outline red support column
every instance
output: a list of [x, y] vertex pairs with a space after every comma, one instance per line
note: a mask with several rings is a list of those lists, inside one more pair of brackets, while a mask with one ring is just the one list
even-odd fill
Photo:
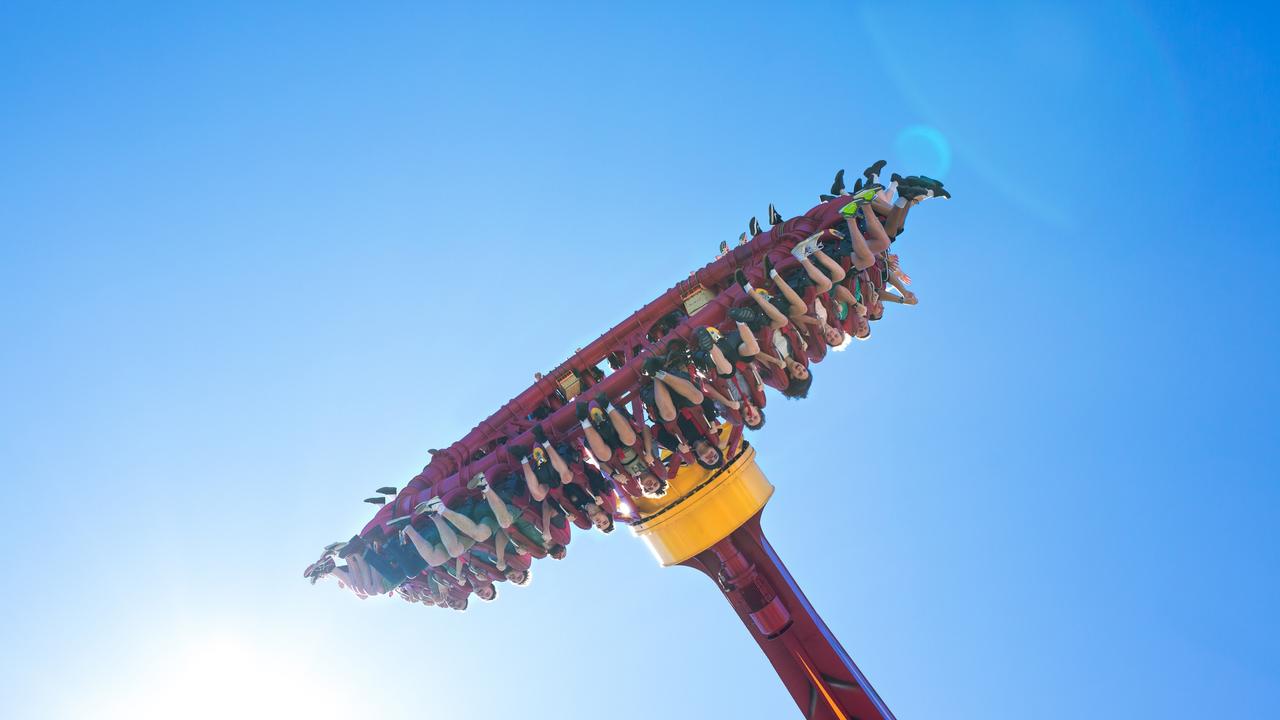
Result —
[[700, 570], [714, 580], [770, 661], [807, 720], [895, 720], [893, 715], [813, 608], [764, 536], [757, 514], [721, 541], [682, 564]]

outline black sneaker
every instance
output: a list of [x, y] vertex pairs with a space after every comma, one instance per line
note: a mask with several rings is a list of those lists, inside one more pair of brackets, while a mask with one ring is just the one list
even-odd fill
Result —
[[381, 496], [377, 496], [373, 497], [367, 498], [362, 502], [378, 505], [384, 505], [386, 502], [386, 498]]
[[907, 179], [896, 173], [891, 174], [891, 181], [899, 185], [910, 184]]
[[772, 272], [774, 268], [773, 264], [767, 255], [763, 260], [764, 268], [766, 277], [772, 277]]
[[576, 416], [579, 421], [587, 420], [589, 417], [589, 408], [587, 404], [579, 401], [575, 403], [575, 410]]
[[853, 193], [857, 193], [862, 190], [863, 182], [863, 178], [859, 178], [855, 180], [853, 188]]
[[517, 461], [524, 459], [529, 453], [530, 449], [526, 446], [515, 444], [507, 445], [507, 452]]
[[740, 234], [738, 244], [743, 246], [748, 240], [747, 233]]
[[837, 196], [843, 194], [845, 188], [844, 181], [844, 169], [840, 169], [836, 174], [830, 190], [830, 195]]
[[776, 226], [781, 224], [785, 221], [776, 210], [774, 205], [770, 202], [768, 209], [768, 220], [771, 226]]
[[922, 181], [932, 188], [937, 189], [941, 189], [944, 185], [941, 181], [925, 176], [919, 176], [918, 179]]
[[877, 182], [877, 178], [884, 168], [886, 164], [886, 160], [879, 160], [874, 163], [863, 171], [863, 176], [870, 182]]
[[595, 399], [597, 406], [603, 411], [607, 413], [610, 406], [610, 402], [606, 394], [602, 391], [596, 394]]
[[535, 440], [539, 443], [547, 443], [547, 437], [544, 430], [540, 424], [535, 424], [532, 429], [532, 434]]
[[837, 195], [820, 194], [819, 198], [821, 202], [826, 202], [837, 199]]
[[950, 199], [951, 195], [948, 191], [942, 188], [938, 188], [934, 190], [934, 197], [945, 199]]
[[747, 279], [744, 272], [740, 269], [737, 269], [734, 274], [734, 279], [737, 284], [745, 290], [748, 283]]
[[662, 369], [662, 363], [659, 358], [650, 356], [642, 363], [641, 370], [641, 374], [647, 377], [652, 377], [654, 374]]
[[752, 217], [749, 222], [749, 232], [752, 237], [758, 236], [762, 232], [760, 226], [756, 217]]
[[899, 183], [897, 190], [899, 197], [908, 200], [922, 199], [928, 194], [929, 190], [921, 186]]
[[705, 327], [699, 327], [694, 334], [695, 341], [700, 350], [705, 351], [709, 351], [714, 345], [714, 339]]
[[412, 522], [412, 517], [406, 515], [387, 521], [387, 526], [392, 528], [395, 530], [401, 530]]
[[729, 309], [728, 314], [731, 319], [749, 325], [757, 321], [761, 314], [758, 308], [746, 307], [737, 307]]
[[395, 495], [397, 491], [396, 487], [387, 486], [377, 488], [376, 492], [383, 495]]

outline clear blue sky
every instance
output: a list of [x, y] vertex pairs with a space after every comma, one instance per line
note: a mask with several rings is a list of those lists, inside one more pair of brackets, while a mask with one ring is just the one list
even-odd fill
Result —
[[0, 11], [0, 537], [7, 551], [0, 611], [0, 716], [19, 719], [119, 717], [365, 717], [420, 708], [434, 718], [792, 718], [793, 704], [711, 583], [689, 569], [662, 570], [628, 533], [578, 536], [565, 562], [539, 566], [533, 584], [460, 615], [389, 600], [364, 602], [299, 576], [321, 545], [351, 534], [371, 513], [359, 500], [380, 484], [397, 484], [544, 370], [708, 259], [772, 201], [787, 215], [808, 209], [836, 171], [886, 157], [894, 170], [943, 176], [956, 198], [916, 209], [900, 248], [922, 304], [891, 308], [872, 339], [819, 366], [810, 400], [771, 403], [769, 428], [754, 439], [777, 492], [764, 526], [817, 607], [900, 718], [1280, 717], [1280, 548], [1277, 542], [1278, 237], [1276, 14], [1263, 6], [1074, 5], [641, 3], [635, 7], [420, 3], [8, 3]]

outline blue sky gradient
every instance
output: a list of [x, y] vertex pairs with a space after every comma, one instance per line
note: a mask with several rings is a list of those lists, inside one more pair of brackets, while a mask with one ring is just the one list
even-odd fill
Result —
[[[1280, 717], [1277, 368], [1278, 72], [1275, 6], [781, 3], [611, 4], [328, 3], [95, 4], [12, 2], [0, 7], [0, 540], [10, 551], [0, 611], [0, 718], [146, 717], [219, 708], [242, 717], [352, 717], [426, 708], [442, 718], [793, 718], [794, 705], [712, 584], [688, 569], [662, 570], [629, 534], [577, 534], [564, 563], [539, 563], [533, 583], [462, 614], [354, 597], [299, 577], [323, 544], [350, 535], [371, 513], [359, 500], [379, 485], [405, 483], [427, 459], [549, 368], [712, 256], [773, 201], [786, 216], [808, 209], [840, 166], [855, 171], [883, 156], [897, 172], [941, 175], [956, 198], [913, 210], [899, 248], [922, 303], [889, 308], [873, 339], [819, 365], [808, 401], [770, 400], [768, 429], [752, 438], [777, 489], [764, 528], [813, 602], [899, 718]], [[203, 677], [207, 694], [161, 690]]]

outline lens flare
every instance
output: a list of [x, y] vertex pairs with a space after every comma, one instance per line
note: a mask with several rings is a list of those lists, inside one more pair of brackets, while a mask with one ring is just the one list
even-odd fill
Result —
[[912, 174], [926, 175], [941, 180], [945, 178], [950, 169], [952, 161], [952, 153], [950, 145], [943, 134], [932, 126], [919, 124], [906, 127], [899, 132], [894, 142], [895, 155], [902, 166], [912, 168]]

